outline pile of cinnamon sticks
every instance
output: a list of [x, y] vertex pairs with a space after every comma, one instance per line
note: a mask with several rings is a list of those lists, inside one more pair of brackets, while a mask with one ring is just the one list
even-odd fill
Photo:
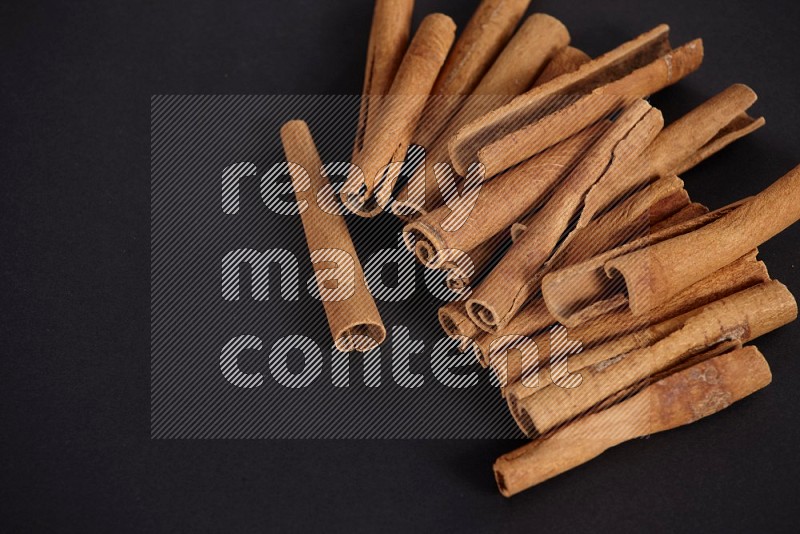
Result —
[[[757, 97], [750, 88], [735, 83], [670, 125], [645, 98], [697, 71], [704, 57], [701, 39], [673, 49], [666, 25], [659, 26], [593, 59], [570, 45], [570, 35], [563, 23], [543, 13], [525, 16], [530, 0], [483, 0], [457, 39], [454, 21], [440, 13], [425, 17], [410, 42], [413, 0], [377, 0], [369, 43], [364, 89], [350, 173], [338, 196], [347, 209], [366, 218], [386, 211], [404, 220], [403, 237], [410, 252], [427, 267], [447, 272], [446, 284], [458, 297], [437, 312], [443, 329], [496, 375], [512, 416], [532, 442], [494, 462], [499, 491], [507, 497], [583, 463], [622, 441], [690, 423], [720, 410], [771, 382], [769, 366], [755, 347], [742, 345], [797, 318], [794, 296], [757, 260], [758, 246], [800, 219], [800, 166], [793, 169], [760, 194], [714, 211], [692, 202], [679, 175], [765, 124], [747, 113]], [[306, 124], [295, 120], [283, 128], [282, 137], [299, 201], [309, 200], [302, 215], [320, 290], [339, 297], [323, 301], [337, 347], [367, 351], [384, 341], [385, 329], [369, 291], [343, 219], [319, 208], [321, 195], [335, 201]], [[423, 146], [426, 156], [403, 185], [399, 180], [411, 145]], [[345, 262], [356, 271], [354, 284], [336, 284], [330, 272]], [[331, 250], [345, 251], [347, 258], [333, 258]]]

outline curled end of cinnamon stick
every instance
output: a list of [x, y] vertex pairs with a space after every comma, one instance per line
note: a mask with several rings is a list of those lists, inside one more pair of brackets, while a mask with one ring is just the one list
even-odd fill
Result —
[[431, 268], [437, 268], [441, 267], [442, 259], [438, 253], [447, 247], [440, 235], [432, 226], [420, 221], [413, 221], [403, 228], [404, 239], [408, 248], [413, 239], [413, 246], [408, 249], [413, 252], [420, 263]]
[[379, 346], [385, 340], [386, 334], [385, 327], [379, 323], [365, 323], [354, 324], [350, 326], [335, 337], [334, 341], [336, 348], [342, 352], [349, 352], [353, 351], [362, 352], [367, 352]]
[[454, 301], [440, 308], [437, 313], [440, 324], [448, 337], [455, 339], [459, 339], [461, 342], [459, 346], [460, 350], [465, 351], [470, 350], [471, 346], [473, 351], [476, 350], [474, 340], [478, 333], [478, 329], [467, 316], [464, 311], [463, 303], [459, 301]]
[[466, 308], [468, 316], [483, 330], [489, 333], [493, 333], [496, 332], [499, 321], [497, 316], [489, 304], [489, 303], [474, 299], [470, 299], [467, 304]]
[[444, 307], [439, 309], [437, 315], [441, 326], [444, 331], [449, 337], [454, 338], [463, 335], [459, 327], [459, 321], [454, 316], [451, 309]]
[[495, 461], [493, 466], [493, 470], [496, 483], [499, 491], [504, 497], [509, 498], [513, 496], [513, 493], [510, 492], [505, 482], [505, 472], [503, 468], [503, 459], [502, 457]]

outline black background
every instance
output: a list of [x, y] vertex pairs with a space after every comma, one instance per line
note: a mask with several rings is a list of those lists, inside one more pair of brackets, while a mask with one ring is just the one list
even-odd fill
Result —
[[[774, 385], [702, 423], [617, 447], [594, 461], [508, 501], [497, 494], [490, 470], [494, 457], [520, 445], [510, 441], [156, 441], [149, 438], [149, 102], [152, 94], [352, 94], [360, 91], [371, 10], [370, 0], [302, 0], [230, 2], [190, 1], [127, 3], [115, 2], [5, 2], [0, 9], [2, 52], [2, 265], [4, 285], [2, 323], [2, 523], [21, 531], [242, 531], [327, 529], [360, 531], [426, 529], [536, 531], [665, 529], [726, 531], [789, 530], [798, 502], [799, 392], [798, 323], [758, 340], [774, 371]], [[675, 45], [702, 35], [707, 58], [700, 72], [652, 99], [670, 121], [735, 81], [750, 84], [761, 96], [755, 110], [767, 117], [767, 127], [684, 176], [693, 198], [715, 208], [758, 191], [796, 165], [800, 118], [796, 101], [799, 3], [683, 0], [593, 1], [534, 1], [532, 8], [561, 18], [571, 30], [574, 44], [595, 56], [663, 21], [670, 24]], [[800, 295], [797, 246], [800, 228], [794, 227], [761, 248], [771, 274]], [[416, 14], [444, 11], [463, 27], [476, 1], [418, 0]]]

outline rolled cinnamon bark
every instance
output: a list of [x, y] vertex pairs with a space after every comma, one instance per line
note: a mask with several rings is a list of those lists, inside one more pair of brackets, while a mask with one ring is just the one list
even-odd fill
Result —
[[668, 300], [675, 294], [766, 241], [800, 219], [800, 165], [765, 190], [718, 220], [694, 231], [612, 259], [604, 267], [609, 277], [620, 276], [624, 279], [629, 308], [635, 314], [640, 314]]
[[448, 337], [453, 338], [473, 339], [478, 334], [479, 330], [469, 318], [466, 314], [463, 301], [454, 301], [445, 305], [439, 309], [437, 314], [440, 324]]
[[[448, 133], [456, 134], [457, 129], [482, 115], [507, 103], [516, 96], [530, 89], [549, 61], [569, 44], [570, 38], [568, 30], [557, 18], [544, 14], [538, 13], [530, 16], [522, 25], [474, 90], [471, 97], [467, 98], [464, 105], [456, 114], [454, 119], [448, 127]], [[562, 65], [561, 68], [570, 68], [572, 65]]]
[[704, 54], [702, 40], [697, 39], [669, 52], [647, 65], [633, 71], [629, 75], [595, 89], [593, 94], [618, 94], [645, 97], [684, 78], [699, 68]]
[[463, 102], [463, 96], [470, 95], [511, 37], [530, 4], [530, 0], [482, 0], [449, 55], [431, 91], [432, 98], [427, 105], [419, 128], [414, 137], [415, 143], [424, 147], [432, 145]]
[[[452, 162], [459, 173], [463, 173], [474, 162], [484, 163], [488, 176], [492, 176], [571, 135], [630, 101], [631, 97], [612, 95], [587, 95], [601, 86], [620, 79], [658, 60], [670, 51], [667, 25], [662, 25], [583, 65], [573, 73], [560, 76], [516, 98], [508, 104], [466, 125], [449, 142], [449, 150]], [[661, 84], [679, 81], [674, 77], [660, 78]], [[652, 86], [653, 90], [661, 88], [657, 78]]]
[[369, 40], [365, 75], [357, 129], [355, 137], [353, 156], [354, 161], [363, 147], [365, 134], [376, 114], [381, 101], [380, 97], [388, 94], [396, 73], [407, 48], [411, 29], [414, 0], [376, 0]]
[[[438, 252], [450, 249], [470, 252], [494, 236], [506, 231], [511, 224], [542, 201], [562, 177], [571, 172], [589, 149], [610, 125], [603, 124], [599, 127], [589, 128], [529, 160], [516, 168], [484, 184], [478, 196], [477, 201], [464, 222], [456, 226], [453, 208], [444, 205], [406, 225], [403, 230], [407, 237], [406, 244], [424, 242], [428, 243], [431, 249]], [[430, 258], [417, 256], [425, 264]], [[427, 247], [416, 250], [424, 255]]]
[[[537, 363], [537, 366], [521, 366], [518, 362], [509, 360], [507, 364], [518, 373], [515, 378], [509, 375], [509, 383], [503, 392], [510, 412], [516, 423], [523, 432], [530, 432], [530, 421], [519, 407], [525, 405], [526, 400], [544, 388], [556, 383], [555, 373], [559, 366], [572, 374], [580, 369], [618, 358], [632, 351], [648, 347], [670, 335], [681, 327], [685, 319], [684, 317], [675, 317], [620, 336], [610, 339], [599, 345], [570, 353], [558, 353], [551, 347]], [[548, 340], [542, 340], [542, 346], [547, 347]], [[549, 376], [544, 372], [549, 369]]]
[[570, 335], [581, 340], [584, 346], [593, 346], [610, 338], [632, 332], [644, 326], [666, 320], [700, 308], [728, 296], [753, 286], [769, 281], [769, 274], [764, 263], [755, 259], [759, 251], [755, 250], [688, 287], [663, 304], [650, 310], [646, 315], [635, 315], [625, 308], [611, 312], [593, 321], [589, 321], [570, 329]]
[[714, 153], [710, 147], [722, 148], [724, 140], [731, 141], [736, 138], [731, 136], [737, 132], [750, 131], [765, 124], [763, 117], [756, 119], [750, 118], [746, 112], [756, 101], [758, 97], [752, 89], [742, 84], [734, 84], [719, 93], [671, 124], [667, 126], [648, 151], [652, 168], [659, 175], [675, 172], [675, 169], [689, 168], [689, 161], [704, 159], [705, 152]]
[[[654, 231], [675, 224], [671, 221], [682, 221], [705, 213], [709, 210], [700, 204], [689, 204], [688, 193], [681, 187], [684, 182], [680, 181], [680, 189], [676, 189], [671, 196], [659, 197], [658, 202], [647, 206], [647, 219], [649, 223], [644, 230]], [[638, 219], [644, 215], [640, 212], [631, 212], [630, 209], [626, 210], [632, 201], [641, 206], [642, 201], [648, 202], [642, 192], [631, 196], [628, 200], [615, 207], [610, 213], [618, 213], [617, 217], [624, 216], [629, 221], [633, 222], [634, 217]], [[516, 242], [528, 228], [535, 214], [531, 214], [513, 225], [510, 230], [512, 241]], [[656, 181], [654, 185], [664, 180], [679, 180], [676, 175], [672, 175]], [[652, 195], [662, 192], [652, 189], [645, 189], [645, 195]], [[679, 182], [662, 182], [662, 186], [677, 186]], [[614, 224], [613, 220], [606, 216], [606, 224]], [[608, 232], [599, 231], [594, 233], [609, 236]], [[580, 228], [574, 233], [579, 235], [584, 228]], [[671, 218], [681, 212], [680, 217]], [[630, 207], [635, 210], [636, 205]]]
[[[561, 22], [545, 14], [534, 14], [527, 19], [508, 43], [459, 111], [453, 117], [446, 126], [435, 125], [441, 129], [434, 138], [427, 139], [425, 160], [416, 170], [413, 176], [398, 194], [392, 209], [395, 214], [407, 220], [429, 212], [444, 203], [441, 188], [433, 169], [435, 164], [449, 162], [446, 140], [457, 132], [459, 128], [474, 118], [506, 103], [512, 98], [530, 88], [548, 60], [569, 43], [569, 33]], [[421, 128], [428, 128], [427, 124], [421, 123]]]
[[[492, 357], [493, 352], [504, 348], [506, 344], [506, 336], [518, 335], [523, 336], [531, 336], [546, 329], [554, 324], [552, 317], [541, 299], [534, 298], [506, 326], [494, 333], [488, 333], [480, 330], [475, 342], [474, 348], [476, 357], [483, 367], [487, 367], [492, 360], [496, 365], [507, 366], [500, 356]], [[514, 381], [518, 377], [511, 377], [510, 382]]]
[[462, 295], [485, 271], [489, 266], [497, 253], [504, 245], [507, 239], [502, 233], [480, 245], [472, 251], [458, 255], [451, 261], [443, 261], [441, 269], [447, 272], [446, 285], [452, 291]]
[[539, 230], [527, 233], [512, 246], [500, 262], [474, 291], [467, 303], [467, 311], [471, 319], [482, 329], [491, 333], [507, 324], [539, 287], [540, 279], [534, 276], [549, 258], [573, 217], [577, 214], [586, 192], [608, 171], [630, 164], [657, 134], [663, 123], [660, 113], [644, 101], [640, 100], [624, 111], [592, 147], [537, 214], [534, 224]]
[[688, 170], [693, 168], [735, 141], [751, 133], [765, 125], [764, 117], [754, 118], [743, 112], [735, 118], [727, 125], [722, 128], [710, 141], [703, 146], [676, 168], [675, 173], [681, 174]]
[[518, 407], [527, 434], [544, 434], [601, 404], [608, 399], [624, 394], [654, 374], [661, 372], [693, 355], [705, 352], [720, 344], [732, 342], [745, 343], [792, 321], [797, 317], [797, 306], [794, 298], [784, 285], [775, 280], [745, 290], [705, 307], [699, 313], [689, 316], [680, 328], [652, 346], [626, 353], [610, 360], [576, 370], [583, 377], [580, 386], [571, 389], [548, 385], [522, 401]]
[[413, 134], [433, 86], [455, 38], [455, 25], [450, 17], [440, 14], [433, 14], [425, 17], [415, 35], [401, 63], [390, 89], [375, 119], [373, 136], [371, 132], [364, 138], [364, 146], [353, 163], [357, 167], [350, 173], [341, 193], [342, 202], [354, 213], [367, 217], [375, 216], [389, 200], [392, 188], [400, 168], [391, 168], [385, 177], [384, 170], [391, 162], [400, 162], [404, 159]]
[[[524, 336], [531, 337], [553, 325], [553, 319], [541, 299], [533, 299], [506, 327], [492, 334], [479, 329], [473, 347], [475, 357], [484, 368], [488, 366], [508, 368], [510, 364], [506, 361], [506, 355], [500, 354], [506, 347], [512, 336]], [[505, 372], [509, 385], [519, 379], [519, 375]], [[542, 339], [546, 339], [546, 333], [541, 337], [534, 337], [538, 345]]]
[[547, 273], [543, 277], [541, 283], [542, 296], [549, 311], [556, 320], [568, 327], [574, 327], [588, 320], [625, 306], [627, 302], [624, 296], [618, 293], [622, 290], [618, 280], [609, 279], [604, 269], [606, 263], [614, 258], [693, 231], [722, 217], [745, 203], [741, 201], [710, 213], [693, 218], [665, 228], [615, 248], [583, 262]]
[[[542, 272], [591, 257], [598, 253], [646, 233], [652, 225], [672, 215], [688, 201], [688, 196], [683, 188], [683, 182], [674, 176], [657, 181], [650, 187], [638, 193], [592, 224], [572, 234], [570, 239], [558, 248]], [[539, 298], [534, 298], [520, 310], [508, 324], [490, 336], [483, 336], [477, 340], [478, 358], [483, 361], [488, 360], [487, 346], [499, 337], [510, 334], [531, 335], [557, 322]]]
[[[644, 189], [634, 194], [594, 221], [590, 225], [578, 228], [571, 232], [555, 252], [546, 268], [550, 271], [585, 260], [621, 244], [650, 233], [654, 224], [670, 216], [689, 204], [689, 197], [682, 180], [673, 174], [658, 180]], [[595, 188], [603, 185], [599, 181]]]
[[[571, 342], [580, 344], [580, 353], [568, 360], [571, 368], [583, 367], [653, 343], [672, 331], [670, 322], [676, 318], [691, 313], [697, 313], [704, 307], [720, 299], [770, 280], [764, 263], [756, 260], [757, 250], [684, 290], [669, 302], [652, 311], [646, 316], [633, 316], [627, 309], [612, 312], [578, 326], [563, 330]], [[553, 358], [560, 361], [564, 355], [552, 349], [553, 331], [532, 335], [550, 326], [538, 327], [529, 333], [524, 332], [524, 322], [517, 319], [527, 315], [529, 323], [537, 315], [543, 325], [551, 317], [542, 308], [542, 300], [536, 300], [505, 329], [502, 336], [478, 336], [472, 347], [482, 365], [486, 362], [491, 365], [496, 374], [505, 374], [508, 378], [507, 388], [502, 392], [509, 402], [513, 414], [515, 398], [524, 398], [536, 392], [520, 379], [524, 376], [530, 376], [546, 369]], [[517, 361], [509, 361], [508, 358], [518, 358], [519, 354], [503, 352], [511, 333], [532, 337], [538, 348], [540, 357], [536, 367], [526, 369]], [[494, 368], [519, 370], [519, 374], [498, 370]], [[545, 385], [549, 382], [542, 378], [539, 385]]]
[[319, 208], [317, 200], [319, 192], [331, 184], [320, 174], [322, 164], [306, 123], [301, 121], [290, 121], [281, 128], [281, 137], [287, 161], [291, 163], [290, 172], [298, 204], [307, 206], [300, 213], [321, 297], [335, 345], [339, 350], [346, 352], [353, 351], [366, 352], [381, 344], [385, 339], [386, 331], [374, 301], [366, 285], [363, 271], [348, 231], [344, 218]]
[[[698, 313], [705, 307], [721, 299], [770, 280], [766, 266], [755, 258], [758, 251], [754, 251], [684, 290], [667, 303], [650, 311], [646, 316], [635, 316], [628, 310], [618, 310], [568, 330], [569, 338], [580, 342], [583, 350], [568, 361], [571, 368], [581, 368], [654, 343], [673, 331], [674, 319]], [[535, 389], [530, 388], [521, 380], [510, 384], [505, 394], [513, 414], [518, 401], [534, 393]], [[523, 375], [538, 372], [547, 366], [550, 356], [546, 350], [549, 341], [544, 335], [535, 339], [540, 347], [540, 369], [522, 369]], [[505, 364], [501, 359], [493, 358], [497, 366]], [[547, 380], [540, 380], [540, 384], [547, 384]]]
[[554, 56], [536, 80], [536, 85], [541, 85], [546, 83], [559, 76], [575, 71], [582, 65], [592, 60], [586, 53], [581, 50], [571, 46], [567, 46]]
[[587, 196], [585, 208], [578, 223], [579, 227], [586, 224], [599, 213], [610, 206], [627, 192], [657, 177], [685, 171], [709, 157], [735, 140], [755, 130], [764, 124], [764, 119], [752, 119], [744, 112], [757, 100], [757, 95], [747, 86], [735, 84], [707, 101], [664, 129], [642, 156], [640, 161], [629, 173], [608, 175], [602, 187], [597, 187]]
[[501, 494], [509, 497], [597, 457], [606, 450], [625, 441], [689, 424], [720, 411], [735, 402], [767, 386], [771, 381], [771, 374], [768, 364], [757, 348], [750, 346], [707, 359], [693, 360], [685, 366], [649, 385], [633, 396], [605, 410], [582, 418], [544, 438], [539, 439], [499, 458], [494, 465], [495, 477]]
[[487, 176], [491, 176], [515, 165], [541, 150], [593, 122], [599, 117], [614, 110], [617, 106], [612, 96], [616, 95], [625, 101], [633, 97], [643, 97], [654, 93], [679, 81], [699, 68], [703, 55], [702, 41], [697, 40], [671, 52], [662, 57], [616, 81], [597, 88], [590, 94], [577, 100], [547, 116], [481, 148], [478, 152], [478, 160], [487, 167]]

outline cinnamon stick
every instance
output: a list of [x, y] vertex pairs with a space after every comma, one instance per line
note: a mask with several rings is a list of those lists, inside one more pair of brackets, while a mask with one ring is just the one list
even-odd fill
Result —
[[[478, 328], [478, 335], [474, 345], [476, 357], [482, 366], [486, 367], [492, 362], [499, 366], [508, 366], [502, 357], [495, 355], [496, 351], [505, 348], [505, 337], [511, 335], [531, 336], [546, 329], [554, 324], [552, 317], [541, 299], [532, 299], [505, 327], [494, 333], [488, 333]], [[518, 377], [511, 377], [510, 382], [514, 381]]]
[[440, 14], [433, 14], [425, 17], [415, 35], [401, 63], [394, 80], [375, 120], [374, 135], [366, 135], [364, 145], [354, 162], [355, 168], [350, 174], [341, 192], [342, 201], [352, 212], [368, 218], [380, 212], [387, 202], [399, 171], [399, 165], [391, 167], [385, 177], [384, 170], [392, 162], [400, 162], [404, 159], [414, 131], [435, 81], [455, 38], [455, 25], [450, 17]]
[[[569, 367], [574, 368], [584, 367], [654, 343], [673, 331], [673, 319], [698, 313], [705, 307], [719, 300], [749, 288], [769, 281], [769, 275], [764, 263], [756, 260], [757, 251], [753, 251], [688, 288], [663, 305], [650, 311], [646, 316], [635, 316], [628, 310], [618, 310], [568, 330], [569, 338], [581, 343], [582, 352], [569, 360]], [[513, 412], [518, 401], [534, 393], [535, 389], [529, 388], [522, 379], [510, 384], [505, 395]], [[522, 376], [536, 373], [547, 366], [552, 351], [545, 351], [550, 341], [543, 335], [536, 339], [541, 355], [539, 368], [522, 370]], [[508, 365], [500, 359], [493, 356], [493, 364], [498, 365]]]
[[618, 94], [645, 97], [684, 78], [699, 68], [703, 58], [703, 45], [701, 39], [697, 39], [667, 53], [663, 56], [619, 79], [595, 89], [593, 94]]
[[[578, 228], [571, 232], [556, 251], [547, 266], [548, 271], [585, 260], [650, 232], [653, 225], [672, 215], [689, 204], [689, 197], [683, 186], [683, 181], [674, 174], [658, 180], [649, 186], [633, 195], [602, 216], [594, 220], [590, 225]], [[589, 192], [603, 185], [604, 176]]]
[[549, 15], [533, 14], [522, 24], [461, 108], [448, 123], [434, 138], [427, 139], [425, 160], [417, 169], [409, 181], [398, 194], [392, 208], [395, 214], [409, 220], [421, 214], [425, 214], [444, 203], [440, 184], [433, 169], [435, 164], [449, 162], [446, 140], [457, 132], [459, 128], [474, 118], [506, 103], [512, 98], [530, 88], [549, 59], [569, 43], [569, 33], [562, 23]]
[[618, 281], [609, 279], [605, 271], [605, 264], [614, 258], [698, 229], [722, 217], [745, 203], [740, 201], [710, 213], [693, 218], [665, 228], [598, 255], [588, 260], [547, 273], [543, 277], [541, 283], [542, 297], [554, 319], [568, 327], [572, 327], [626, 305], [625, 297], [619, 294], [620, 288]]
[[800, 219], [800, 165], [766, 189], [736, 209], [717, 220], [694, 231], [612, 259], [604, 267], [609, 276], [620, 276], [624, 279], [629, 307], [634, 314], [640, 314], [664, 302], [680, 291], [764, 242]]
[[577, 226], [583, 226], [600, 212], [606, 209], [627, 192], [657, 177], [682, 172], [691, 168], [735, 140], [755, 130], [764, 124], [764, 119], [752, 119], [745, 112], [756, 101], [757, 95], [747, 86], [735, 84], [713, 97], [678, 120], [666, 127], [642, 156], [640, 162], [632, 168], [631, 172], [607, 176], [605, 183], [587, 195], [586, 205]]
[[[509, 102], [514, 97], [530, 89], [550, 60], [569, 44], [570, 37], [566, 28], [557, 18], [541, 13], [537, 13], [528, 17], [500, 54], [497, 59], [462, 107], [456, 114], [448, 129], [449, 133], [455, 134], [457, 129], [478, 117]], [[571, 68], [562, 64], [561, 69]]]
[[[571, 135], [630, 101], [631, 96], [604, 95], [598, 94], [590, 97], [570, 96], [575, 95], [587, 95], [599, 87], [622, 78], [658, 60], [670, 51], [667, 25], [662, 25], [583, 65], [571, 74], [560, 76], [518, 97], [508, 104], [474, 121], [463, 128], [448, 142], [451, 159], [458, 172], [462, 173], [474, 162], [478, 161], [486, 167], [487, 176], [492, 176]], [[678, 79], [670, 77], [660, 79], [661, 83], [675, 83]], [[657, 83], [651, 86], [653, 91], [662, 88]]]
[[633, 97], [642, 97], [647, 96], [679, 81], [699, 68], [703, 55], [702, 41], [697, 40], [671, 52], [647, 65], [632, 72], [619, 80], [597, 88], [590, 94], [577, 100], [547, 116], [481, 148], [478, 152], [478, 160], [487, 167], [487, 175], [491, 176], [522, 161], [560, 139], [577, 131], [618, 107], [617, 100], [611, 97], [618, 95], [623, 102]]
[[454, 301], [445, 305], [439, 309], [437, 314], [440, 324], [447, 335], [451, 338], [473, 339], [479, 330], [475, 324], [469, 318], [466, 313], [463, 301]]
[[567, 228], [571, 219], [575, 216], [586, 193], [607, 172], [618, 167], [624, 167], [638, 156], [638, 152], [644, 148], [660, 130], [662, 123], [661, 113], [651, 107], [642, 99], [624, 111], [597, 142], [558, 188], [546, 204], [537, 214], [535, 225], [540, 231], [527, 233], [512, 246], [500, 262], [475, 290], [467, 303], [467, 313], [479, 327], [489, 332], [493, 332], [507, 324], [538, 288], [539, 282], [534, 276], [548, 259]]
[[709, 212], [708, 208], [702, 204], [698, 203], [690, 203], [675, 214], [657, 223], [653, 224], [652, 228], [652, 232], [657, 232], [674, 225], [706, 214]]
[[[689, 204], [688, 193], [681, 187], [684, 182], [680, 181], [680, 188], [677, 188], [679, 182], [672, 182], [672, 180], [679, 180], [676, 175], [666, 176], [663, 180], [670, 180], [669, 182], [662, 182], [663, 186], [677, 187], [670, 196], [659, 197], [657, 202], [647, 205], [648, 230], [654, 231], [675, 224], [671, 221], [682, 221], [705, 213], [709, 210], [699, 204]], [[643, 202], [653, 202], [641, 193], [630, 197], [627, 202], [617, 206], [609, 213], [617, 215], [606, 216], [603, 227], [607, 226], [619, 225], [619, 217], [623, 217], [628, 220], [626, 226], [635, 225], [634, 220], [644, 216], [643, 212], [637, 211], [635, 216], [631, 210], [641, 209]], [[530, 214], [518, 222], [513, 224], [510, 230], [512, 241], [516, 242], [528, 228], [535, 214]], [[643, 192], [648, 195], [669, 193], [667, 191], [658, 191], [651, 189], [647, 189]], [[610, 228], [607, 230], [592, 231], [591, 235], [598, 235], [609, 236]], [[671, 218], [681, 212], [684, 212], [674, 219]], [[579, 234], [584, 228], [580, 228], [576, 233]], [[636, 205], [630, 205], [635, 201]]]
[[[521, 165], [484, 184], [475, 203], [464, 222], [459, 221], [453, 209], [448, 206], [442, 206], [406, 225], [403, 230], [406, 235], [414, 237], [413, 242], [409, 237], [406, 243], [426, 242], [432, 250], [439, 252], [449, 249], [469, 252], [496, 235], [507, 230], [514, 221], [540, 203], [560, 179], [571, 171], [591, 146], [609, 125], [590, 128], [540, 154]], [[430, 258], [417, 256], [422, 263], [430, 262]], [[428, 247], [415, 250], [425, 256]], [[499, 204], [504, 209], [498, 210]]]
[[[583, 367], [653, 343], [672, 331], [671, 321], [686, 314], [697, 313], [704, 307], [720, 299], [769, 280], [769, 276], [763, 263], [754, 259], [757, 252], [753, 252], [690, 287], [659, 308], [652, 310], [646, 317], [633, 315], [628, 311], [615, 311], [581, 325], [563, 330], [572, 344], [578, 343], [580, 352], [569, 360], [570, 368]], [[533, 376], [542, 371], [555, 359], [557, 364], [563, 355], [553, 347], [553, 341], [560, 342], [553, 335], [553, 329], [532, 337], [539, 351], [539, 359], [535, 367], [524, 367], [518, 360], [519, 354], [504, 350], [509, 341], [515, 339], [511, 334], [530, 336], [551, 326], [552, 319], [543, 308], [542, 300], [536, 300], [505, 329], [502, 335], [479, 335], [472, 347], [483, 366], [490, 365], [495, 374], [508, 377], [505, 389], [500, 390], [509, 402], [513, 414], [516, 400], [529, 396], [535, 392], [523, 378]], [[544, 386], [547, 382], [543, 377], [539, 383]], [[525, 316], [528, 323], [517, 319]], [[531, 325], [537, 318], [540, 323]]]
[[357, 129], [354, 143], [353, 160], [357, 159], [359, 153], [363, 148], [366, 132], [373, 121], [380, 103], [379, 97], [388, 94], [398, 68], [407, 49], [411, 28], [414, 0], [376, 0], [369, 39], [364, 82]]
[[[672, 215], [688, 202], [688, 196], [683, 188], [683, 182], [674, 176], [657, 181], [653, 186], [638, 193], [592, 224], [573, 233], [561, 244], [538, 276], [552, 268], [570, 264], [609, 249], [620, 243], [637, 237], [646, 232], [654, 224]], [[478, 341], [477, 345], [481, 352], [478, 356], [479, 360], [486, 360], [488, 356], [485, 351], [487, 344], [492, 342], [493, 338], [510, 334], [531, 335], [557, 322], [539, 299], [533, 299], [520, 310], [507, 324], [492, 335], [492, 339], [483, 339]]]
[[725, 126], [721, 128], [715, 136], [676, 168], [675, 173], [681, 174], [688, 170], [693, 168], [735, 141], [744, 137], [765, 125], [765, 120], [763, 117], [753, 118], [744, 111]]
[[712, 349], [719, 344], [731, 342], [745, 343], [794, 320], [797, 315], [797, 305], [791, 293], [780, 282], [770, 281], [722, 299], [704, 308], [698, 313], [687, 318], [682, 327], [655, 344], [579, 370], [582, 380], [579, 386], [571, 389], [549, 385], [523, 400], [519, 407], [526, 432], [543, 434], [589, 410], [615, 395], [621, 395], [654, 374], [665, 370], [690, 356]]
[[769, 281], [769, 275], [764, 263], [756, 259], [758, 251], [754, 250], [733, 262], [688, 287], [663, 304], [650, 310], [646, 315], [635, 315], [626, 309], [615, 310], [593, 321], [589, 321], [570, 329], [570, 335], [581, 340], [584, 346], [591, 346], [613, 337], [635, 331], [643, 326], [663, 321], [695, 310], [750, 287]]
[[441, 269], [447, 272], [446, 284], [448, 288], [455, 293], [462, 294], [472, 285], [475, 280], [485, 272], [496, 254], [505, 243], [506, 239], [504, 235], [500, 234], [480, 245], [468, 253], [456, 254], [453, 259], [442, 263]]
[[414, 139], [415, 143], [424, 147], [430, 146], [434, 142], [463, 101], [463, 97], [470, 94], [491, 66], [498, 55], [511, 37], [516, 27], [530, 4], [530, 0], [482, 0], [449, 55], [431, 91], [432, 98], [427, 106]]
[[314, 264], [316, 280], [335, 345], [339, 350], [346, 352], [353, 351], [366, 352], [381, 344], [385, 339], [386, 331], [374, 301], [366, 285], [363, 271], [348, 231], [344, 217], [332, 214], [320, 208], [317, 203], [318, 193], [331, 184], [320, 173], [322, 163], [306, 123], [301, 121], [290, 121], [281, 128], [281, 137], [287, 161], [291, 163], [290, 173], [298, 203], [307, 206], [300, 213], [311, 257]]
[[632, 397], [602, 411], [582, 418], [544, 438], [537, 439], [517, 450], [500, 457], [494, 464], [495, 477], [501, 494], [509, 497], [597, 457], [604, 451], [625, 441], [686, 425], [713, 414], [768, 385], [771, 381], [771, 374], [768, 364], [757, 348], [750, 346], [689, 365], [670, 374], [647, 386]]

